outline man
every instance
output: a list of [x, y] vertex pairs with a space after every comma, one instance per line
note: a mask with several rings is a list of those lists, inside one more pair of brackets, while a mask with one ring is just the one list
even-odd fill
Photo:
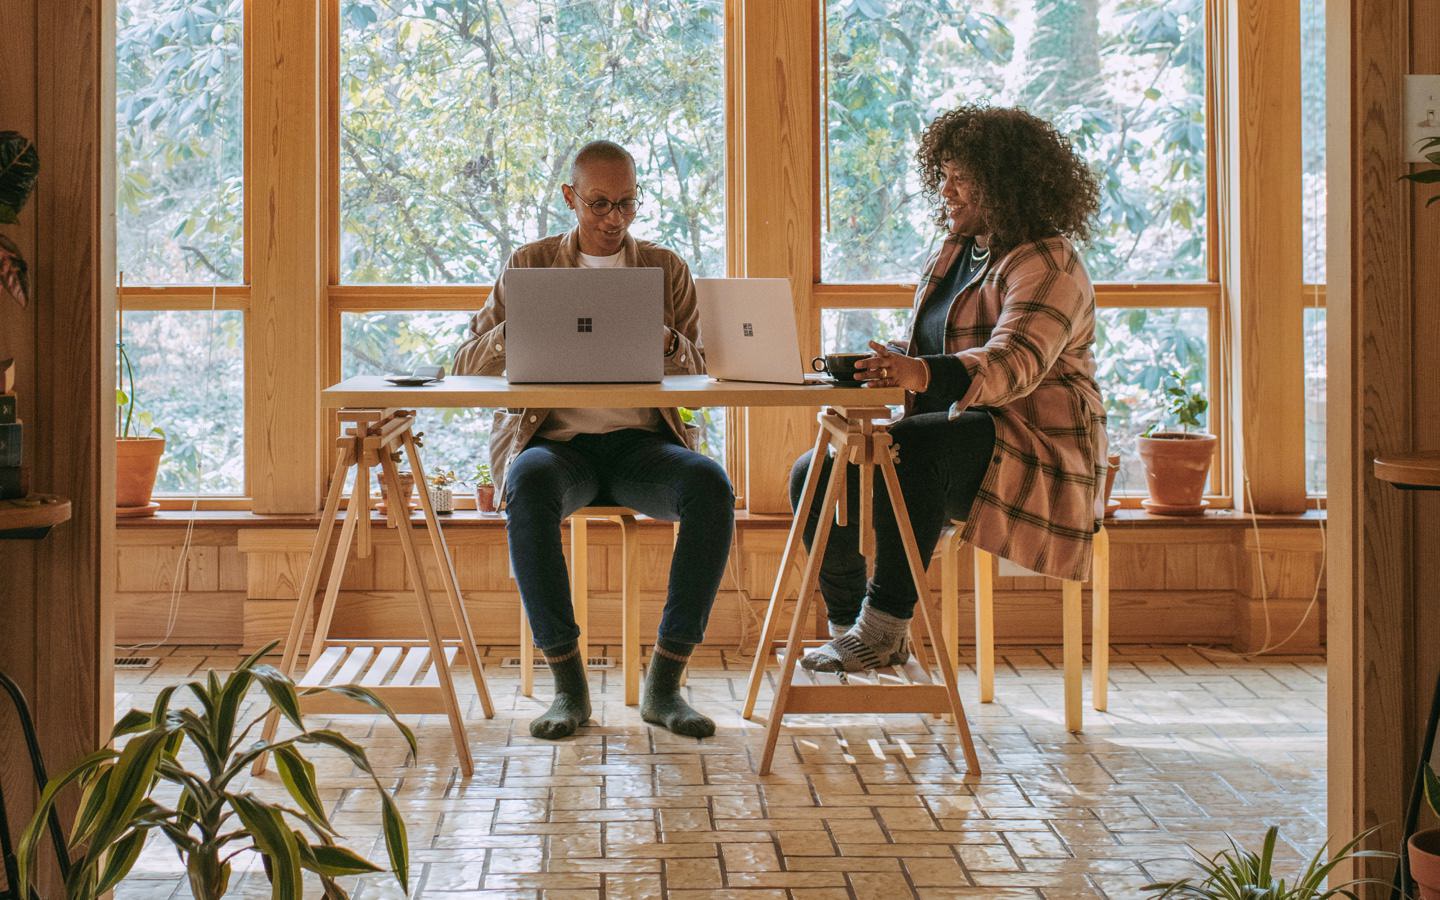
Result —
[[[497, 411], [492, 431], [491, 464], [498, 492], [504, 497], [511, 562], [534, 638], [554, 674], [556, 696], [548, 711], [530, 724], [531, 734], [553, 740], [572, 734], [591, 714], [584, 660], [580, 657], [560, 530], [561, 521], [579, 508], [599, 503], [627, 506], [655, 518], [680, 521], [662, 620], [646, 676], [641, 711], [644, 719], [682, 735], [706, 737], [714, 733], [714, 722], [693, 709], [680, 695], [680, 677], [692, 651], [701, 641], [730, 550], [735, 497], [723, 468], [694, 450], [698, 429], [684, 424], [677, 409], [526, 409]], [[571, 182], [561, 188], [577, 223], [573, 230], [525, 245], [512, 254], [505, 268], [658, 266], [665, 274], [665, 325], [662, 335], [666, 374], [695, 374], [703, 371], [694, 282], [685, 263], [669, 249], [631, 237], [628, 230], [640, 204], [634, 158], [618, 144], [597, 140], [582, 147], [571, 166]], [[457, 353], [454, 369], [459, 374], [500, 374], [505, 368], [506, 297], [503, 270], [483, 309], [473, 317], [468, 338]]]

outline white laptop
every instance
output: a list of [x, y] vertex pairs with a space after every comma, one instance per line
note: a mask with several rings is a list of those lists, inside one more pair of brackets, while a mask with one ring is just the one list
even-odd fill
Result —
[[794, 306], [789, 279], [761, 278], [709, 279], [696, 279], [698, 307], [708, 375], [723, 380], [800, 384], [806, 381], [796, 328]]
[[664, 277], [661, 268], [515, 268], [503, 273], [506, 296], [506, 376], [511, 383], [590, 383], [661, 382], [664, 373], [663, 308]]

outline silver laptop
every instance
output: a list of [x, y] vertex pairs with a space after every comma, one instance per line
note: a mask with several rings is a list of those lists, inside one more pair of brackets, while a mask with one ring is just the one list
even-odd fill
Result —
[[661, 381], [664, 373], [663, 310], [664, 277], [661, 268], [518, 268], [505, 271], [507, 379], [514, 383], [600, 383]]
[[798, 384], [806, 381], [798, 339], [790, 281], [782, 278], [696, 279], [697, 297], [708, 374], [721, 380]]

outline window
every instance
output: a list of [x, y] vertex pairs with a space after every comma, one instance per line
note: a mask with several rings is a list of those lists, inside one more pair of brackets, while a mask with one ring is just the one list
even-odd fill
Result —
[[[1218, 405], [1213, 362], [1221, 300], [1209, 236], [1206, 11], [1205, 0], [981, 0], [957, 6], [940, 0], [827, 0], [824, 9], [821, 73], [822, 162], [819, 191], [821, 228], [819, 304], [846, 307], [821, 311], [821, 346], [828, 351], [863, 349], [866, 339], [905, 337], [910, 289], [940, 238], [932, 205], [921, 193], [914, 157], [920, 133], [937, 113], [966, 102], [1022, 106], [1049, 120], [1071, 140], [1101, 178], [1101, 205], [1094, 240], [1082, 250], [1097, 291], [1097, 360], [1111, 446], [1123, 458], [1116, 496], [1147, 492], [1135, 439], [1163, 416], [1161, 382], [1176, 371]], [[1229, 470], [1220, 464], [1213, 469], [1211, 491], [1226, 491]], [[1216, 417], [1209, 429], [1224, 434], [1224, 417]]]
[[1326, 491], [1326, 320], [1324, 285], [1326, 281], [1326, 191], [1325, 0], [1303, 0], [1301, 7], [1302, 175], [1302, 201], [1304, 205], [1302, 232], [1306, 310], [1304, 316], [1306, 490], [1310, 495], [1324, 495]]
[[[244, 399], [244, 310], [234, 290], [217, 287], [244, 282], [243, 96], [244, 80], [242, 49], [243, 0], [118, 0], [116, 28], [116, 163], [117, 263], [128, 287], [144, 286], [145, 291], [123, 293], [120, 333], [131, 362], [130, 371], [120, 370], [116, 381], [129, 393], [132, 375], [138, 411], [165, 433], [167, 444], [157, 477], [156, 494], [245, 494]], [[148, 431], [136, 418], [131, 433]]]
[[1097, 381], [1105, 401], [1110, 451], [1122, 456], [1114, 490], [1115, 497], [1147, 494], [1144, 469], [1138, 454], [1138, 437], [1153, 426], [1174, 427], [1165, 417], [1163, 384], [1179, 372], [1179, 381], [1190, 390], [1200, 385], [1207, 397], [1212, 396], [1208, 348], [1210, 332], [1209, 310], [1192, 308], [1104, 308], [1097, 311], [1096, 336]]
[[116, 383], [136, 400], [130, 434], [145, 437], [152, 425], [161, 429], [167, 442], [155, 486], [155, 494], [210, 495], [241, 495], [244, 491], [244, 416], [243, 313], [231, 310], [207, 311], [137, 311], [124, 313], [121, 337], [131, 364], [127, 372], [122, 364]]
[[1095, 281], [1187, 281], [1207, 278], [1204, 0], [1064, 0], [1013, 2], [991, 0], [955, 5], [939, 0], [830, 0], [825, 5], [826, 51], [822, 59], [823, 108], [822, 269], [824, 282], [913, 282], [937, 237], [932, 210], [921, 193], [913, 160], [919, 134], [937, 112], [967, 102], [1025, 106], [1068, 134], [1102, 179], [1102, 210], [1095, 240], [1085, 253]]
[[118, 0], [116, 66], [117, 112], [117, 264], [130, 284], [229, 284], [242, 282], [243, 168], [243, 64], [241, 48], [243, 0]]
[[340, 7], [340, 278], [343, 283], [442, 284], [491, 282], [513, 249], [574, 225], [560, 193], [573, 154], [586, 141], [600, 136], [620, 142], [636, 155], [643, 205], [631, 232], [669, 246], [689, 262], [696, 275], [724, 274], [724, 0], [546, 0], [524, 3], [456, 3], [449, 0], [342, 0]]

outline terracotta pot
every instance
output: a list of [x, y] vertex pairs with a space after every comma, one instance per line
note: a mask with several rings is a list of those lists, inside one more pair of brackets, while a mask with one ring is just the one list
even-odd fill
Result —
[[1409, 838], [1407, 850], [1411, 878], [1417, 890], [1419, 900], [1440, 900], [1440, 828], [1417, 832]]
[[482, 512], [495, 512], [494, 493], [495, 489], [493, 484], [487, 484], [485, 485], [475, 485], [475, 492], [477, 509]]
[[116, 505], [120, 508], [144, 508], [150, 503], [159, 463], [165, 447], [165, 439], [157, 437], [117, 438], [116, 475]]
[[1143, 505], [1151, 512], [1174, 515], [1200, 515], [1206, 506], [1203, 496], [1217, 440], [1214, 435], [1197, 433], [1162, 432], [1139, 438], [1139, 454], [1145, 466], [1149, 496]]
[[[413, 511], [417, 506], [414, 489], [415, 485], [415, 479], [413, 473], [406, 471], [401, 471], [397, 473], [401, 491], [405, 501], [406, 510]], [[380, 497], [375, 504], [376, 511], [383, 515], [388, 513], [388, 506], [386, 500], [386, 494], [382, 487]]]

